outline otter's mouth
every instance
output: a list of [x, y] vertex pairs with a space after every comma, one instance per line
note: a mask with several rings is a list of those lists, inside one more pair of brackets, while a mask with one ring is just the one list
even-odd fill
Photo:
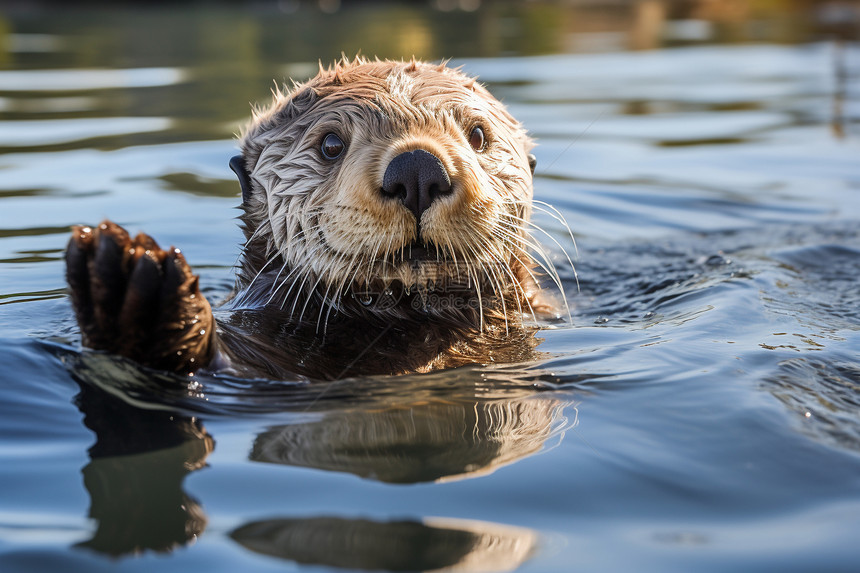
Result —
[[433, 261], [444, 262], [445, 258], [441, 249], [434, 245], [427, 245], [417, 242], [413, 242], [396, 251], [394, 255], [394, 260], [412, 261], [416, 262]]
[[393, 252], [391, 258], [376, 262], [375, 273], [364, 280], [353, 284], [350, 290], [350, 296], [368, 310], [385, 311], [395, 308], [411, 308], [417, 311], [427, 312], [431, 310], [458, 315], [469, 312], [481, 312], [481, 308], [490, 305], [507, 287], [506, 275], [500, 269], [491, 269], [485, 264], [476, 265], [463, 258], [454, 259], [449, 253], [433, 244], [413, 242]]

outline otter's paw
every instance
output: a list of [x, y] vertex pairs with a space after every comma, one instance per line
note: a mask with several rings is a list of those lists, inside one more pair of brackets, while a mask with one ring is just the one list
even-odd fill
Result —
[[199, 291], [198, 280], [178, 249], [162, 250], [152, 238], [142, 233], [132, 239], [123, 228], [106, 220], [97, 227], [75, 226], [66, 251], [67, 278], [71, 291], [71, 297], [85, 346], [122, 355], [148, 366], [175, 371], [189, 371], [208, 364], [214, 349], [214, 319], [209, 304]]

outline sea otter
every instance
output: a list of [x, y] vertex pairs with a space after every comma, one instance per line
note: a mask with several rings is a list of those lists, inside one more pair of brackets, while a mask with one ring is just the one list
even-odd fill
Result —
[[328, 379], [365, 374], [393, 374], [475, 363], [527, 360], [534, 353], [533, 331], [523, 327], [526, 317], [555, 316], [557, 304], [540, 288], [538, 270], [553, 274], [551, 263], [529, 232], [532, 207], [533, 143], [523, 128], [477, 80], [444, 64], [359, 59], [338, 61], [305, 83], [274, 91], [272, 104], [257, 110], [239, 138], [240, 154], [229, 163], [241, 183], [245, 241], [233, 295], [217, 309], [219, 321], [199, 289], [198, 281], [178, 249], [161, 250], [152, 238], [142, 233], [133, 238], [115, 223], [75, 227], [66, 252], [68, 282], [84, 345], [122, 355], [151, 367], [179, 372], [209, 369], [250, 376], [300, 376]]

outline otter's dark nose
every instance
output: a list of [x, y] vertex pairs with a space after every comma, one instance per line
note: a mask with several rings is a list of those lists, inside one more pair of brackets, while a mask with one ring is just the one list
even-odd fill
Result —
[[438, 197], [449, 194], [451, 190], [451, 184], [450, 179], [440, 159], [428, 151], [419, 149], [403, 153], [394, 158], [388, 165], [383, 178], [382, 191], [383, 195], [394, 198], [398, 198], [416, 216], [416, 221], [420, 222], [421, 216]]

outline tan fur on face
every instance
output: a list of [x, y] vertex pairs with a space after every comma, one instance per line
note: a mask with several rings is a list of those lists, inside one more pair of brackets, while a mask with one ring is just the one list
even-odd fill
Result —
[[[257, 112], [241, 138], [241, 147], [254, 192], [245, 206], [248, 236], [265, 246], [267, 264], [279, 256], [283, 284], [324, 291], [325, 298], [335, 303], [350, 290], [369, 285], [398, 283], [408, 288], [439, 280], [441, 274], [479, 284], [498, 292], [524, 288], [516, 282], [530, 262], [526, 250], [530, 240], [525, 227], [530, 216], [532, 187], [527, 153], [533, 145], [523, 129], [483, 87], [456, 69], [416, 62], [369, 61], [360, 59], [341, 62], [287, 92], [277, 91], [270, 106]], [[387, 165], [399, 154], [417, 149], [427, 150], [441, 160], [451, 180], [452, 192], [435, 200], [420, 218], [420, 235], [414, 214], [395, 198], [386, 197], [380, 190]], [[347, 144], [344, 153], [335, 160], [324, 158], [319, 147], [327, 133], [335, 133]], [[407, 261], [409, 245], [417, 242], [430, 248], [437, 260]], [[474, 126], [482, 126], [489, 144], [478, 153], [469, 145], [469, 134]]]

